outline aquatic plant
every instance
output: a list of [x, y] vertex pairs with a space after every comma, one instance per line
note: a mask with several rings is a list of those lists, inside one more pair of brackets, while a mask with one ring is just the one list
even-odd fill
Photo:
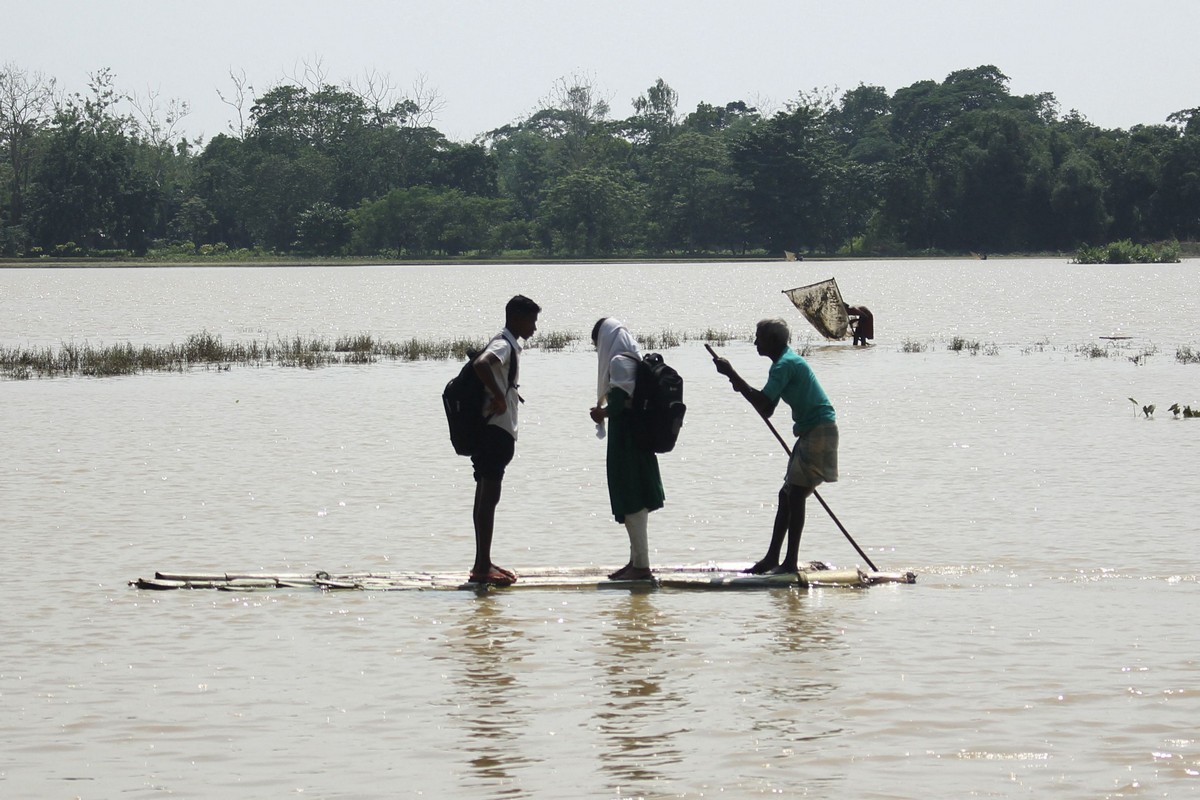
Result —
[[1184, 364], [1191, 364], [1200, 363], [1200, 351], [1194, 350], [1189, 345], [1182, 345], [1177, 348], [1175, 360]]
[[[1190, 405], [1181, 407], [1177, 402], [1168, 407], [1176, 419], [1181, 419], [1200, 418], [1200, 409], [1193, 409]], [[1130, 402], [1134, 404], [1135, 408], [1135, 418], [1138, 409], [1140, 409], [1146, 419], [1151, 419], [1157, 407], [1156, 404], [1141, 405], [1135, 398], [1129, 397]]]
[[647, 350], [665, 349], [680, 346], [682, 340], [681, 335], [674, 332], [669, 329], [665, 329], [658, 334], [650, 333], [637, 334], [636, 338], [640, 347]]
[[232, 360], [234, 356], [223, 344], [219, 336], [215, 336], [203, 330], [200, 334], [190, 335], [185, 342], [183, 352], [184, 360], [192, 362], [208, 362]]
[[368, 334], [362, 334], [354, 336], [340, 338], [335, 341], [333, 349], [338, 352], [370, 353], [374, 351], [375, 345], [374, 339]]
[[414, 337], [406, 341], [397, 343], [381, 342], [375, 344], [371, 352], [379, 356], [406, 361], [429, 360], [464, 359], [469, 352], [478, 352], [486, 346], [486, 341], [479, 339], [464, 339], [442, 340], [420, 339]]
[[535, 337], [529, 342], [529, 346], [550, 351], [559, 351], [564, 349], [569, 345], [581, 338], [578, 334], [570, 332], [551, 332], [544, 334], [540, 334]]
[[1110, 354], [1108, 348], [1099, 345], [1095, 343], [1091, 343], [1077, 348], [1077, 352], [1089, 358], [1106, 358]]
[[723, 345], [727, 343], [732, 336], [726, 331], [719, 331], [709, 328], [704, 331], [699, 337], [709, 343], [715, 345]]
[[1044, 338], [1029, 345], [1023, 346], [1021, 349], [1021, 354], [1028, 355], [1034, 352], [1043, 352], [1048, 348], [1052, 350], [1057, 349], [1051, 345], [1049, 338]]
[[[1141, 406], [1141, 410], [1147, 419], [1151, 418], [1156, 408], [1156, 404], [1150, 404], [1145, 406]], [[1128, 398], [1136, 407], [1139, 405], [1135, 398], [1130, 397]], [[1136, 410], [1135, 415], [1136, 417]]]
[[[11, 348], [0, 347], [0, 378], [15, 380], [76, 375], [100, 377], [134, 374], [150, 371], [185, 371], [196, 368], [227, 370], [233, 365], [246, 366], [273, 365], [308, 369], [340, 364], [372, 364], [378, 361], [461, 360], [485, 347], [487, 340], [463, 337], [446, 339], [414, 338], [397, 341], [383, 340], [366, 333], [332, 338], [297, 335], [267, 339], [227, 342], [219, 335], [203, 331], [189, 336], [181, 343], [156, 346], [125, 343], [103, 346], [67, 341], [57, 347]], [[726, 331], [709, 328], [700, 333], [677, 332], [669, 329], [639, 337], [639, 344], [646, 350], [674, 348], [695, 339], [722, 346], [737, 338]], [[570, 350], [586, 338], [570, 331], [539, 333], [527, 346], [551, 351]], [[998, 347], [963, 340], [961, 346], [952, 341], [950, 349], [997, 355]], [[792, 349], [802, 356], [812, 355], [814, 335], [793, 336]], [[908, 339], [902, 345], [903, 352], [925, 352], [929, 345]], [[1108, 355], [1102, 347], [1097, 354]]]
[[948, 343], [947, 349], [954, 352], [959, 352], [966, 350], [972, 355], [979, 355], [981, 351], [986, 355], [999, 355], [999, 349], [994, 343], [984, 346], [979, 340], [969, 341], [957, 336]]

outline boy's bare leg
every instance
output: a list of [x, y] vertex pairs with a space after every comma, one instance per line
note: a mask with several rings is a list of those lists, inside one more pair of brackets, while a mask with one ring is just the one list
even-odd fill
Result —
[[476, 483], [476, 489], [473, 508], [473, 519], [475, 531], [476, 547], [475, 560], [470, 574], [477, 576], [486, 576], [499, 569], [493, 567], [490, 554], [493, 537], [495, 513], [501, 494], [501, 481], [480, 478]]

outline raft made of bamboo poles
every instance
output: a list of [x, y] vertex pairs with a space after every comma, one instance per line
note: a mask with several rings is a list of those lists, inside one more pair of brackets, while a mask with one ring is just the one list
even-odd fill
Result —
[[217, 573], [185, 572], [156, 572], [152, 579], [140, 578], [129, 581], [129, 585], [144, 590], [211, 589], [242, 592], [278, 589], [298, 589], [388, 591], [457, 590], [518, 590], [523, 589], [596, 590], [644, 587], [665, 589], [720, 590], [827, 587], [863, 588], [880, 583], [916, 583], [916, 575], [911, 572], [874, 572], [856, 568], [836, 569], [823, 562], [809, 562], [797, 573], [777, 575], [753, 575], [742, 572], [749, 563], [707, 563], [654, 568], [654, 578], [647, 580], [608, 580], [607, 575], [616, 567], [542, 567], [517, 570], [518, 581], [510, 586], [496, 586], [467, 581], [464, 572], [358, 572], [332, 573], [324, 571], [300, 573], [269, 572]]

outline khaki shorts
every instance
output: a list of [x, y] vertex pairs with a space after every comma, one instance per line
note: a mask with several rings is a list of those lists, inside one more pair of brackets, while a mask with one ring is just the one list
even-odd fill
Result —
[[813, 488], [825, 482], [836, 482], [838, 478], [838, 447], [839, 433], [836, 423], [822, 423], [807, 431], [798, 438], [794, 447], [785, 478], [787, 484]]

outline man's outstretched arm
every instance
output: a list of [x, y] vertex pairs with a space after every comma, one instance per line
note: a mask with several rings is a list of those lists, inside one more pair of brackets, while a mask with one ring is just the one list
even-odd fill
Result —
[[728, 377], [734, 390], [746, 398], [764, 419], [770, 419], [778, 405], [778, 400], [771, 400], [761, 391], [749, 385], [734, 369], [728, 360], [718, 356], [713, 359], [718, 372]]

